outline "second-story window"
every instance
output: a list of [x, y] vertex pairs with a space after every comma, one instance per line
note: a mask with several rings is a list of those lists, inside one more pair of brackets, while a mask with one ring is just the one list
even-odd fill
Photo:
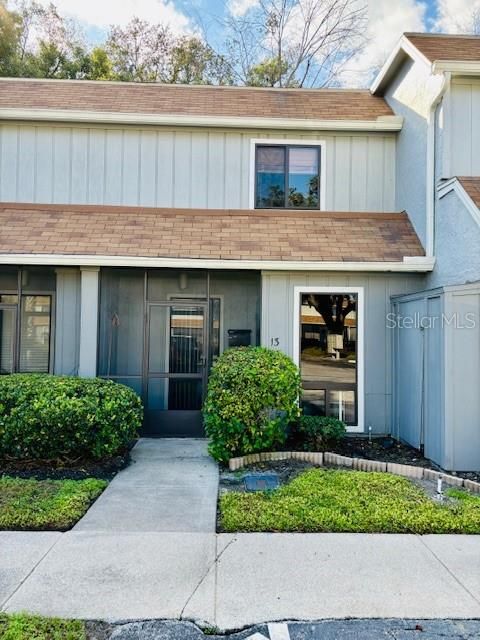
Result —
[[313, 209], [320, 209], [320, 146], [279, 145], [262, 145], [256, 145], [255, 170], [255, 208]]

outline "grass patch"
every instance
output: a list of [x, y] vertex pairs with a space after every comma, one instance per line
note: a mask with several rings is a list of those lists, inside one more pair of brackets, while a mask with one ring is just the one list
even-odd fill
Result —
[[313, 469], [304, 472], [287, 484], [272, 492], [250, 493], [227, 493], [220, 497], [220, 524], [223, 530], [229, 532], [241, 531], [246, 532], [306, 532], [429, 533], [461, 533], [480, 534], [480, 498], [454, 489], [447, 491], [451, 500], [444, 504], [437, 503], [427, 496], [423, 490], [405, 478], [383, 473]]
[[13, 478], [5, 476], [0, 478], [0, 530], [66, 530], [72, 527], [84, 514], [95, 499], [100, 495], [107, 485], [107, 481], [91, 478], [80, 480], [42, 480]]
[[55, 618], [45, 618], [38, 616], [26, 614], [13, 614], [9, 615], [0, 613], [0, 640], [86, 640], [86, 634], [83, 622], [72, 620], [63, 620]]

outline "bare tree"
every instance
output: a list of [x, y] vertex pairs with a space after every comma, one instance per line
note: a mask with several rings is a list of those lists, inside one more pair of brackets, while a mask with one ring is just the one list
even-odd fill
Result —
[[172, 46], [173, 37], [168, 27], [158, 24], [152, 24], [135, 17], [123, 28], [119, 26], [112, 26], [106, 44], [106, 49], [110, 57], [115, 74], [120, 80], [141, 81], [145, 82], [154, 81], [166, 81], [168, 73], [168, 60]]
[[260, 0], [242, 15], [230, 15], [226, 22], [227, 36], [226, 46], [233, 70], [232, 74], [239, 82], [267, 86], [290, 87], [317, 87], [332, 84], [344, 66], [363, 46], [366, 29], [367, 9], [363, 0]]

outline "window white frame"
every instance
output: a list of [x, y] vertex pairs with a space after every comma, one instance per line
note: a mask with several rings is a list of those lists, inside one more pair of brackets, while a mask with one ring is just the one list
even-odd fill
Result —
[[[320, 178], [319, 191], [320, 205], [319, 209], [307, 209], [313, 212], [320, 210], [321, 211], [326, 209], [325, 200], [326, 170], [326, 141], [314, 139], [292, 139], [288, 138], [278, 139], [271, 139], [267, 138], [254, 138], [250, 140], [250, 168], [249, 191], [249, 209], [255, 209], [256, 164], [256, 148], [258, 145], [279, 146], [286, 146], [319, 147], [320, 171], [319, 180]], [[296, 209], [284, 209], [279, 207], [271, 210], [276, 211], [290, 211], [293, 215]]]
[[325, 287], [319, 286], [294, 286], [294, 316], [293, 327], [294, 331], [293, 340], [293, 360], [300, 368], [300, 324], [301, 302], [301, 295], [305, 293], [329, 294], [336, 293], [355, 294], [357, 297], [357, 420], [357, 424], [347, 426], [347, 431], [354, 433], [361, 433], [365, 431], [364, 365], [365, 363], [364, 356], [365, 329], [364, 318], [364, 287], [340, 286], [329, 286]]

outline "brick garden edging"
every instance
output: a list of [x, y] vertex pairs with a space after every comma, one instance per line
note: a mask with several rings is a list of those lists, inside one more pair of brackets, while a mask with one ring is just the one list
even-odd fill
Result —
[[480, 483], [431, 469], [410, 465], [391, 463], [345, 456], [330, 452], [316, 452], [287, 451], [283, 452], [263, 452], [229, 459], [229, 471], [235, 471], [247, 465], [262, 462], [271, 461], [294, 460], [309, 462], [317, 466], [341, 466], [361, 471], [368, 471], [385, 472], [414, 479], [422, 479], [434, 481], [441, 477], [447, 486], [462, 487], [472, 492], [480, 494]]

